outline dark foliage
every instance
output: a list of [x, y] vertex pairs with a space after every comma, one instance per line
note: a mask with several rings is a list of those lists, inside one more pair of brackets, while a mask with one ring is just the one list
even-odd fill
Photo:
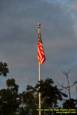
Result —
[[5, 63], [1, 62], [0, 63], [0, 75], [7, 76], [7, 73], [9, 73], [9, 71], [7, 63], [3, 62]]
[[73, 99], [68, 99], [70, 100], [66, 100], [63, 104], [63, 107], [67, 109], [77, 109], [77, 100]]

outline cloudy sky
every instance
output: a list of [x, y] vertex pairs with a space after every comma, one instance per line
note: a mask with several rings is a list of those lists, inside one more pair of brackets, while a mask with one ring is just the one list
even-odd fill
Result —
[[[9, 78], [14, 77], [16, 80], [17, 84], [21, 85], [20, 86], [20, 91], [25, 90], [27, 84], [35, 84], [38, 79], [38, 73], [37, 52], [37, 36], [36, 25], [39, 21], [42, 25], [42, 38], [44, 46], [46, 57], [46, 62], [41, 68], [41, 75], [43, 79], [47, 78], [48, 77], [52, 78], [55, 82], [56, 84], [58, 83], [66, 85], [66, 79], [62, 72], [65, 71], [67, 72], [70, 71], [69, 77], [70, 79], [70, 84], [71, 84], [76, 80], [77, 80], [77, 52], [77, 0], [0, 0], [0, 61], [3, 61], [7, 62], [10, 70], [10, 72], [8, 75]], [[5, 86], [5, 78], [0, 77], [0, 86], [1, 88]], [[73, 87], [72, 89], [71, 87], [71, 93], [73, 97], [75, 94], [75, 87]]]

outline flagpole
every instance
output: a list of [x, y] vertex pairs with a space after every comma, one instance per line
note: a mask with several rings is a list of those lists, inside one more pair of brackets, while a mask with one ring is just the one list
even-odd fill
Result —
[[[40, 91], [38, 97], [39, 95], [39, 115], [41, 115], [41, 94]], [[40, 62], [39, 64], [39, 83], [41, 79], [40, 72]], [[39, 88], [40, 88], [40, 87], [39, 86]]]
[[[38, 97], [39, 104], [38, 102], [39, 106], [38, 104], [39, 109], [38, 113], [39, 111], [39, 115], [41, 115], [41, 92], [39, 92]], [[40, 70], [42, 70], [40, 68], [41, 66], [39, 62], [38, 64], [39, 68], [38, 66], [39, 71], [38, 75], [39, 74], [38, 78], [39, 77], [38, 79], [40, 83], [41, 78], [41, 74]], [[38, 30], [38, 35], [41, 31], [41, 24], [39, 24], [37, 28]], [[40, 85], [39, 88], [40, 90]]]
[[[37, 25], [38, 37], [38, 76], [39, 78], [38, 79], [40, 84], [41, 78], [41, 71], [40, 73], [41, 68], [40, 70], [41, 64], [43, 64], [45, 60], [45, 58], [44, 51], [41, 38], [41, 24], [39, 24]], [[39, 91], [38, 95], [38, 99], [39, 103], [38, 101], [38, 107], [39, 109], [38, 114], [41, 115], [41, 92]], [[39, 88], [40, 90], [40, 85]]]

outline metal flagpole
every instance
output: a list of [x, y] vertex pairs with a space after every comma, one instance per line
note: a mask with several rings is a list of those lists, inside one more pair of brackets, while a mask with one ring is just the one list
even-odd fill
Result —
[[[41, 93], [39, 92], [38, 96], [39, 102], [39, 106], [38, 104], [39, 108], [39, 115], [41, 115]], [[39, 83], [41, 79], [40, 68], [40, 63], [38, 64], [39, 68]], [[40, 29], [40, 23], [38, 26], [38, 35], [41, 30]], [[40, 90], [40, 87], [39, 88]]]
[[[39, 115], [41, 115], [41, 94], [40, 91], [38, 97], [39, 95]], [[40, 62], [39, 65], [39, 82], [41, 80], [40, 71]], [[39, 86], [39, 88], [40, 88], [40, 87]]]
[[[38, 51], [37, 49], [38, 53], [37, 51], [38, 56], [37, 54], [38, 61], [39, 65], [38, 63], [38, 69], [39, 77], [38, 75], [39, 79], [39, 83], [41, 80], [41, 76], [40, 71], [41, 63], [42, 65], [45, 61], [45, 57], [43, 45], [41, 38], [41, 25], [40, 23], [37, 27], [38, 33], [38, 46], [37, 44]], [[38, 105], [39, 109], [39, 115], [41, 115], [41, 100], [42, 102], [41, 97], [41, 92], [39, 91], [38, 95], [39, 101]], [[40, 90], [40, 86], [39, 84], [39, 88]]]

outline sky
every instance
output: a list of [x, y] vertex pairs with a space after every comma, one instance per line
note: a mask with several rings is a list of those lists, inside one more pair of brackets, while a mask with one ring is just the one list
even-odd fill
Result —
[[[42, 79], [51, 78], [55, 81], [55, 83], [59, 85], [60, 84], [65, 86], [67, 85], [66, 78], [63, 73], [65, 70], [65, 72], [69, 72], [69, 76], [70, 84], [71, 86], [77, 79], [77, 29], [77, 0], [27, 0], [0, 0], [0, 61], [7, 62], [10, 72], [7, 77], [8, 78], [12, 78], [12, 77], [16, 79], [16, 83], [20, 86], [20, 91], [21, 91], [25, 90], [27, 85], [33, 85], [37, 82], [38, 78], [38, 72], [37, 51], [37, 34], [36, 25], [41, 22], [42, 26], [41, 30], [42, 32], [42, 38], [45, 51], [46, 59], [46, 63], [43, 65], [41, 65], [41, 77]], [[6, 78], [3, 78], [1, 75], [0, 80], [0, 88], [6, 87], [5, 86], [5, 82]], [[71, 87], [71, 93], [72, 97], [75, 97], [76, 93], [75, 91], [75, 87]]]

